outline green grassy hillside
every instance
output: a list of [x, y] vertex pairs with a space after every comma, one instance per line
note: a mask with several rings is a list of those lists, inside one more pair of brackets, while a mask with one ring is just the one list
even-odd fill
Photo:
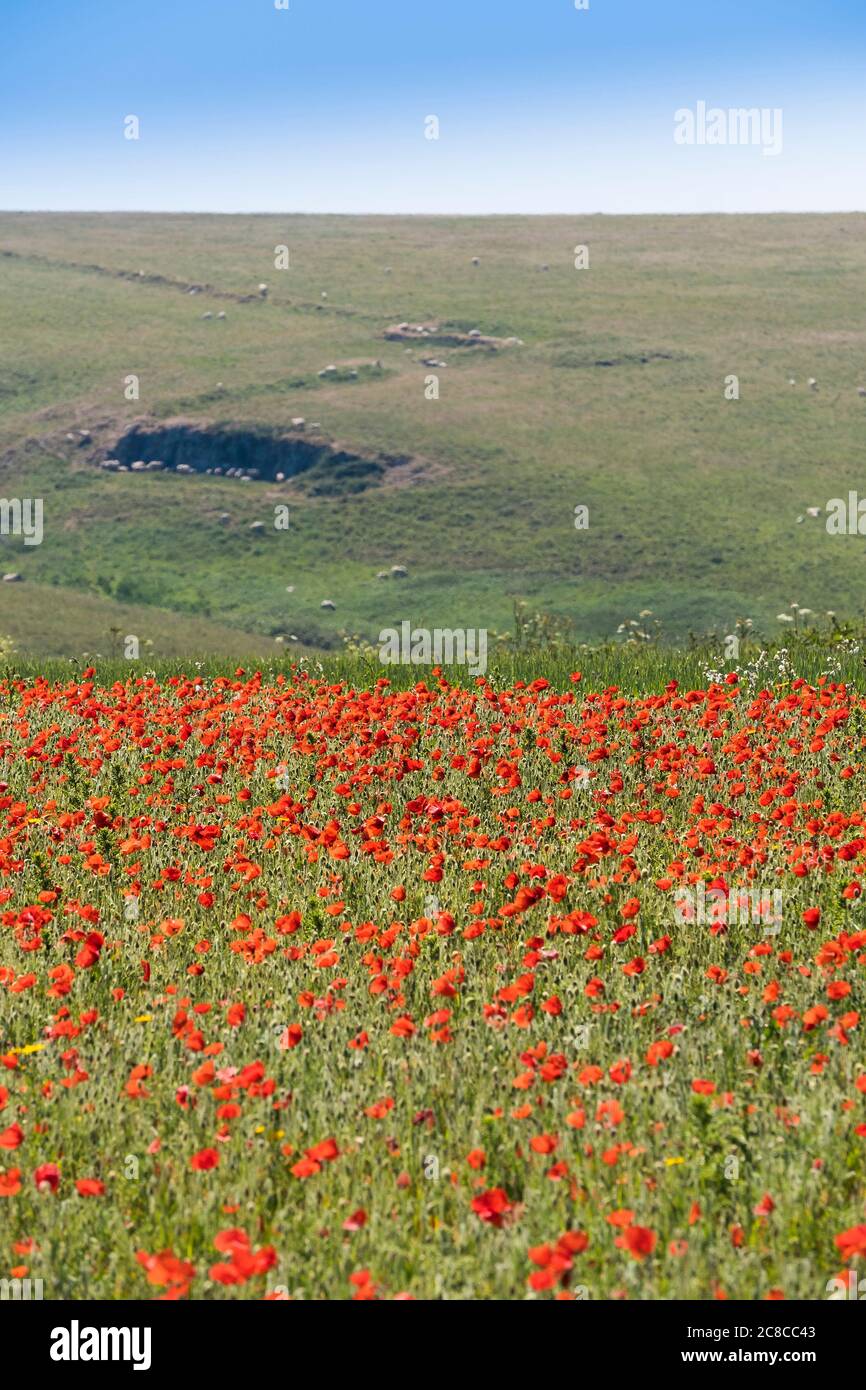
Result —
[[[507, 629], [515, 597], [572, 622], [579, 641], [611, 635], [621, 621], [650, 608], [670, 635], [730, 630], [739, 617], [772, 635], [791, 602], [853, 618], [863, 617], [864, 540], [831, 534], [808, 510], [866, 484], [861, 466], [866, 384], [866, 216], [475, 219], [3, 214], [0, 227], [0, 497], [44, 497], [45, 541], [29, 548], [17, 536], [0, 537], [0, 570], [19, 572], [24, 583], [0, 587], [0, 630], [36, 656], [110, 650], [110, 629], [143, 630], [155, 653], [269, 651], [275, 640], [334, 650], [347, 632], [374, 641], [381, 627], [400, 623]], [[135, 422], [170, 420], [283, 431], [297, 415], [352, 451], [409, 458], [360, 489], [337, 474], [322, 488], [303, 476], [280, 483], [167, 473], [105, 474], [69, 432], [92, 430], [93, 450], [105, 448]], [[384, 340], [385, 328], [402, 320], [523, 340], [500, 351]], [[274, 529], [274, 507], [289, 505], [289, 530]], [[575, 530], [574, 507], [589, 506], [589, 529]], [[740, 400], [725, 400], [725, 377], [739, 377]], [[574, 269], [576, 245], [589, 247], [589, 269]], [[126, 401], [123, 382], [134, 373], [141, 399]], [[290, 269], [273, 268], [278, 245], [289, 247]], [[408, 579], [376, 579], [395, 564], [407, 567]], [[430, 372], [439, 377], [439, 400], [424, 397]], [[317, 375], [331, 363], [341, 369], [334, 380]]]

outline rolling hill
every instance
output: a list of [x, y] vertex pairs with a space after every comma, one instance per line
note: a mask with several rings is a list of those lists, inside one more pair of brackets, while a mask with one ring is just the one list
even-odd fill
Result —
[[[593, 642], [648, 609], [670, 637], [729, 632], [740, 618], [773, 635], [790, 603], [859, 620], [863, 614], [864, 540], [828, 534], [823, 509], [861, 484], [866, 372], [866, 216], [431, 218], [0, 213], [0, 497], [44, 499], [43, 544], [0, 536], [0, 571], [22, 577], [0, 588], [0, 630], [29, 655], [72, 656], [112, 650], [120, 634], [135, 632], [155, 655], [340, 649], [347, 634], [374, 643], [381, 628], [401, 623], [507, 630], [515, 598], [572, 623], [577, 640]], [[101, 463], [163, 460], [165, 469], [118, 471]], [[737, 376], [740, 399], [726, 399], [726, 379]], [[589, 508], [587, 529], [576, 529], [575, 507]], [[588, 268], [575, 268], [575, 247], [587, 247]]]

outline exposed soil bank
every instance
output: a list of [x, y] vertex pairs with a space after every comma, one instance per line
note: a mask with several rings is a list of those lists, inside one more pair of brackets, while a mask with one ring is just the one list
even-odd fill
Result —
[[175, 471], [267, 481], [283, 481], [303, 476], [311, 492], [323, 494], [359, 491], [380, 482], [389, 468], [409, 462], [403, 457], [364, 455], [298, 432], [282, 433], [272, 430], [197, 424], [190, 422], [168, 422], [164, 424], [137, 423], [112, 445], [100, 450], [99, 463], [108, 470], [120, 466], [135, 471]]
[[516, 337], [502, 338], [482, 334], [480, 330], [474, 329], [466, 332], [453, 328], [443, 327], [436, 323], [418, 324], [401, 323], [387, 327], [382, 336], [389, 341], [412, 342], [424, 342], [441, 346], [482, 348], [493, 352], [501, 348], [523, 346], [522, 341]]

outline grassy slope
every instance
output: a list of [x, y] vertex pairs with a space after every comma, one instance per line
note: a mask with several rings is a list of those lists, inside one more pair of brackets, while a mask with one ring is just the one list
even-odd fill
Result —
[[[155, 659], [182, 658], [188, 662], [198, 655], [218, 651], [229, 665], [234, 658], [262, 657], [274, 652], [271, 640], [195, 615], [180, 615], [165, 609], [116, 602], [101, 595], [58, 590], [44, 584], [24, 584], [2, 587], [2, 634], [11, 638], [16, 653], [39, 652], [38, 664], [45, 670], [51, 658], [70, 656], [90, 659], [120, 657], [126, 635], [138, 636], [140, 660], [149, 667]], [[94, 644], [80, 648], [73, 646], [78, 639]]]
[[[440, 219], [1, 215], [0, 279], [0, 444], [45, 440], [2, 470], [2, 495], [46, 497], [46, 540], [38, 549], [2, 542], [2, 569], [21, 569], [29, 583], [68, 585], [105, 600], [179, 611], [173, 642], [155, 612], [154, 635], [163, 654], [195, 647], [185, 614], [265, 635], [293, 632], [311, 644], [336, 645], [343, 629], [374, 639], [380, 627], [407, 617], [426, 625], [508, 627], [513, 594], [574, 619], [579, 637], [609, 635], [620, 620], [652, 607], [671, 632], [729, 630], [739, 615], [775, 631], [775, 614], [792, 601], [853, 616], [862, 615], [862, 542], [827, 535], [821, 518], [796, 522], [805, 509], [856, 488], [866, 406], [855, 390], [863, 379], [864, 217]], [[421, 455], [430, 464], [426, 479], [339, 499], [311, 498], [302, 491], [183, 477], [104, 477], [63, 455], [63, 434], [72, 426], [176, 413], [235, 422], [285, 424], [296, 413], [322, 422], [326, 432], [353, 445]], [[492, 355], [433, 348], [446, 361], [439, 402], [425, 401], [421, 351], [381, 341], [382, 328], [402, 318], [440, 320], [524, 339], [525, 347]], [[268, 303], [237, 304], [69, 267], [73, 263], [160, 274], [244, 295], [264, 279], [272, 288]], [[104, 650], [100, 617], [74, 604], [62, 648], [35, 629], [22, 643], [35, 653]], [[377, 358], [387, 367], [381, 378], [324, 386], [315, 374], [324, 364]], [[276, 499], [292, 504], [291, 532], [250, 536], [249, 522], [267, 518]], [[412, 577], [402, 584], [376, 582], [376, 570], [405, 563]], [[142, 378], [141, 402], [125, 403], [122, 378], [131, 371]], [[291, 270], [273, 270], [273, 247], [282, 242], [291, 249]], [[724, 377], [740, 376], [741, 401], [723, 400]], [[590, 530], [574, 531], [573, 507], [590, 505]], [[590, 247], [591, 269], [574, 271], [573, 246]], [[221, 308], [228, 319], [202, 321], [202, 312]], [[334, 615], [319, 609], [325, 596], [338, 604]]]

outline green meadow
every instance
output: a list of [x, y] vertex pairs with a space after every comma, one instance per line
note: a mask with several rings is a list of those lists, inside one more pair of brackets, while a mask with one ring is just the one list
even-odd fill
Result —
[[[121, 637], [133, 632], [153, 658], [339, 652], [348, 637], [375, 644], [381, 628], [401, 624], [511, 630], [515, 601], [547, 616], [579, 644], [614, 638], [621, 623], [651, 609], [643, 627], [672, 642], [730, 633], [739, 619], [770, 640], [785, 632], [776, 615], [797, 603], [821, 622], [863, 619], [864, 541], [826, 532], [826, 503], [863, 485], [866, 218], [861, 215], [654, 217], [445, 218], [1, 213], [0, 229], [0, 496], [44, 499], [43, 544], [0, 536], [0, 570], [23, 577], [0, 588], [0, 634], [33, 658], [116, 655]], [[181, 420], [193, 426], [283, 432], [296, 416], [319, 425], [317, 441], [409, 461], [361, 488], [336, 474], [324, 488], [299, 475], [282, 483], [174, 473], [105, 473], [96, 462], [131, 425]], [[522, 342], [499, 348], [385, 340], [386, 327], [400, 322], [438, 324], [445, 337], [471, 332]], [[289, 507], [288, 530], [273, 527], [276, 506]], [[276, 247], [288, 248], [288, 269], [275, 269]], [[577, 530], [575, 507], [588, 507], [588, 527]], [[137, 376], [139, 399], [126, 399], [125, 382]], [[738, 377], [739, 399], [725, 399], [729, 377]], [[575, 268], [577, 246], [587, 247], [588, 267]], [[376, 578], [404, 566], [407, 578]]]

